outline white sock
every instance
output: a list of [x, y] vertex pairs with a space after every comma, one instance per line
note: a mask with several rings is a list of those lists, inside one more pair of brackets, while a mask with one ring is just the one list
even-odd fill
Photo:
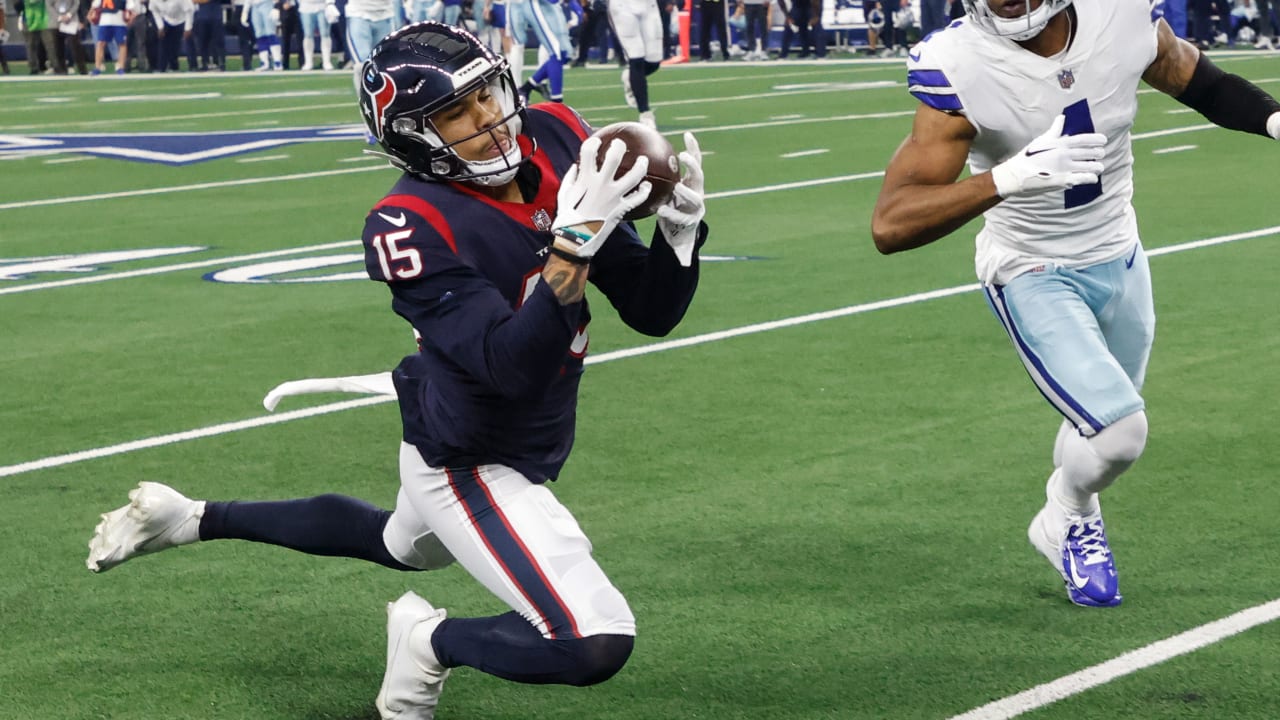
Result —
[[310, 69], [314, 67], [314, 38], [309, 36], [303, 38], [304, 62], [304, 68]]
[[323, 66], [328, 69], [332, 67], [332, 38], [327, 34], [323, 34], [321, 38], [321, 49]]

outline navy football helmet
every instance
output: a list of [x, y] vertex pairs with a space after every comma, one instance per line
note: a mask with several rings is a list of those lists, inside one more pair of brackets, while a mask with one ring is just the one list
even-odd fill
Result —
[[[502, 185], [513, 179], [521, 164], [533, 155], [533, 141], [522, 133], [526, 114], [507, 62], [464, 29], [436, 22], [423, 22], [404, 27], [380, 40], [361, 69], [358, 84], [360, 109], [369, 132], [376, 138], [395, 166], [428, 180], [465, 180], [486, 185]], [[443, 142], [430, 117], [486, 86], [498, 101], [503, 115], [493, 126], [451, 143]], [[483, 161], [466, 161], [455, 153], [453, 146], [487, 132], [492, 134], [505, 127], [512, 146], [503, 156]]]
[[1020, 18], [1002, 18], [991, 9], [991, 0], [963, 0], [967, 15], [979, 28], [994, 35], [1016, 41], [1025, 41], [1039, 34], [1053, 17], [1071, 4], [1073, 0], [1044, 0], [1038, 8], [1031, 9], [1035, 0], [1027, 0], [1027, 12]]

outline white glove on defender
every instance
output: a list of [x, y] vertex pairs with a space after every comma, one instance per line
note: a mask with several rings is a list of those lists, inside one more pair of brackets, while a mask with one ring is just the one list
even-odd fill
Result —
[[[645, 202], [651, 190], [651, 183], [642, 180], [647, 172], [649, 158], [641, 156], [627, 173], [615, 180], [615, 175], [626, 150], [626, 144], [617, 138], [612, 142], [597, 166], [601, 141], [596, 137], [589, 137], [582, 143], [578, 162], [569, 169], [562, 180], [557, 199], [557, 214], [552, 226], [555, 237], [553, 244], [555, 249], [585, 260], [591, 258], [628, 212]], [[585, 224], [601, 222], [601, 227], [593, 233]]]
[[340, 20], [341, 14], [335, 4], [327, 4], [324, 9], [324, 16], [327, 23], [332, 25], [336, 23]]
[[701, 165], [701, 150], [692, 132], [684, 132], [685, 150], [678, 155], [685, 168], [681, 182], [675, 186], [671, 199], [657, 210], [657, 225], [683, 267], [689, 267], [692, 261], [699, 223], [705, 215], [704, 177]]
[[1105, 166], [1099, 161], [1104, 157], [1106, 139], [1105, 135], [1094, 133], [1066, 136], [1062, 135], [1066, 116], [1059, 114], [1045, 133], [1035, 139], [1016, 155], [993, 168], [991, 174], [998, 194], [1003, 198], [1038, 194], [1051, 191], [1060, 191], [1077, 186], [1098, 183]]
[[1280, 112], [1275, 112], [1269, 117], [1266, 127], [1270, 136], [1277, 140], [1280, 140]]

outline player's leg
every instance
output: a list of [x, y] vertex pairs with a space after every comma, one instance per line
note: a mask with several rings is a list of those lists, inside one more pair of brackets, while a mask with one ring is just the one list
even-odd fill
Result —
[[410, 656], [390, 657], [379, 705], [392, 711], [433, 707], [439, 691], [424, 696], [421, 687], [439, 680], [451, 667], [466, 666], [519, 683], [589, 685], [607, 680], [624, 665], [634, 644], [635, 620], [625, 600], [592, 557], [590, 543], [571, 514], [544, 485], [532, 483], [511, 468], [493, 465], [470, 468], [429, 468], [413, 446], [402, 445], [401, 478], [405, 494], [423, 522], [466, 570], [513, 610], [500, 616], [442, 620], [435, 610], [411, 596], [393, 604], [388, 649], [411, 645]]
[[1072, 425], [1060, 428], [1055, 445], [1055, 469], [1046, 486], [1047, 503], [1028, 531], [1030, 539], [1066, 579], [1071, 599], [1080, 605], [1112, 605], [1120, 603], [1113, 562], [1107, 543], [1096, 495], [1134, 462], [1145, 444], [1146, 422], [1142, 399], [1129, 375], [1109, 349], [1097, 317], [1113, 295], [1112, 290], [1094, 268], [1081, 272], [1050, 268], [1021, 276], [1006, 286], [988, 288], [988, 298], [1038, 389]]
[[538, 70], [545, 73], [545, 80], [549, 87], [549, 99], [554, 102], [563, 102], [563, 66], [568, 60], [571, 47], [568, 36], [565, 18], [558, 4], [554, 5], [538, 0], [527, 0], [526, 4], [534, 21], [533, 26], [538, 36], [541, 46], [547, 50], [548, 58]]
[[163, 484], [144, 482], [129, 494], [130, 503], [104, 515], [89, 543], [88, 568], [102, 573], [132, 558], [199, 541], [237, 539], [276, 545], [315, 555], [349, 557], [371, 561], [397, 570], [436, 569], [452, 562], [445, 552], [404, 513], [412, 513], [406, 502], [398, 504], [395, 514], [356, 498], [334, 494], [290, 500], [257, 502], [240, 501], [224, 502], [194, 500]]

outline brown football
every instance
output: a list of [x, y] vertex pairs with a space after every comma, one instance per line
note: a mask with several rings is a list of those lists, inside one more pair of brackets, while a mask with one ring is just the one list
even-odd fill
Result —
[[659, 207], [669, 200], [676, 184], [680, 181], [680, 165], [673, 147], [658, 131], [638, 122], [618, 122], [599, 129], [593, 135], [601, 140], [601, 158], [615, 137], [625, 142], [627, 149], [615, 177], [625, 174], [634, 164], [639, 156], [649, 157], [649, 165], [645, 177], [652, 185], [651, 193], [644, 203], [624, 216], [625, 220], [638, 220], [653, 215]]

